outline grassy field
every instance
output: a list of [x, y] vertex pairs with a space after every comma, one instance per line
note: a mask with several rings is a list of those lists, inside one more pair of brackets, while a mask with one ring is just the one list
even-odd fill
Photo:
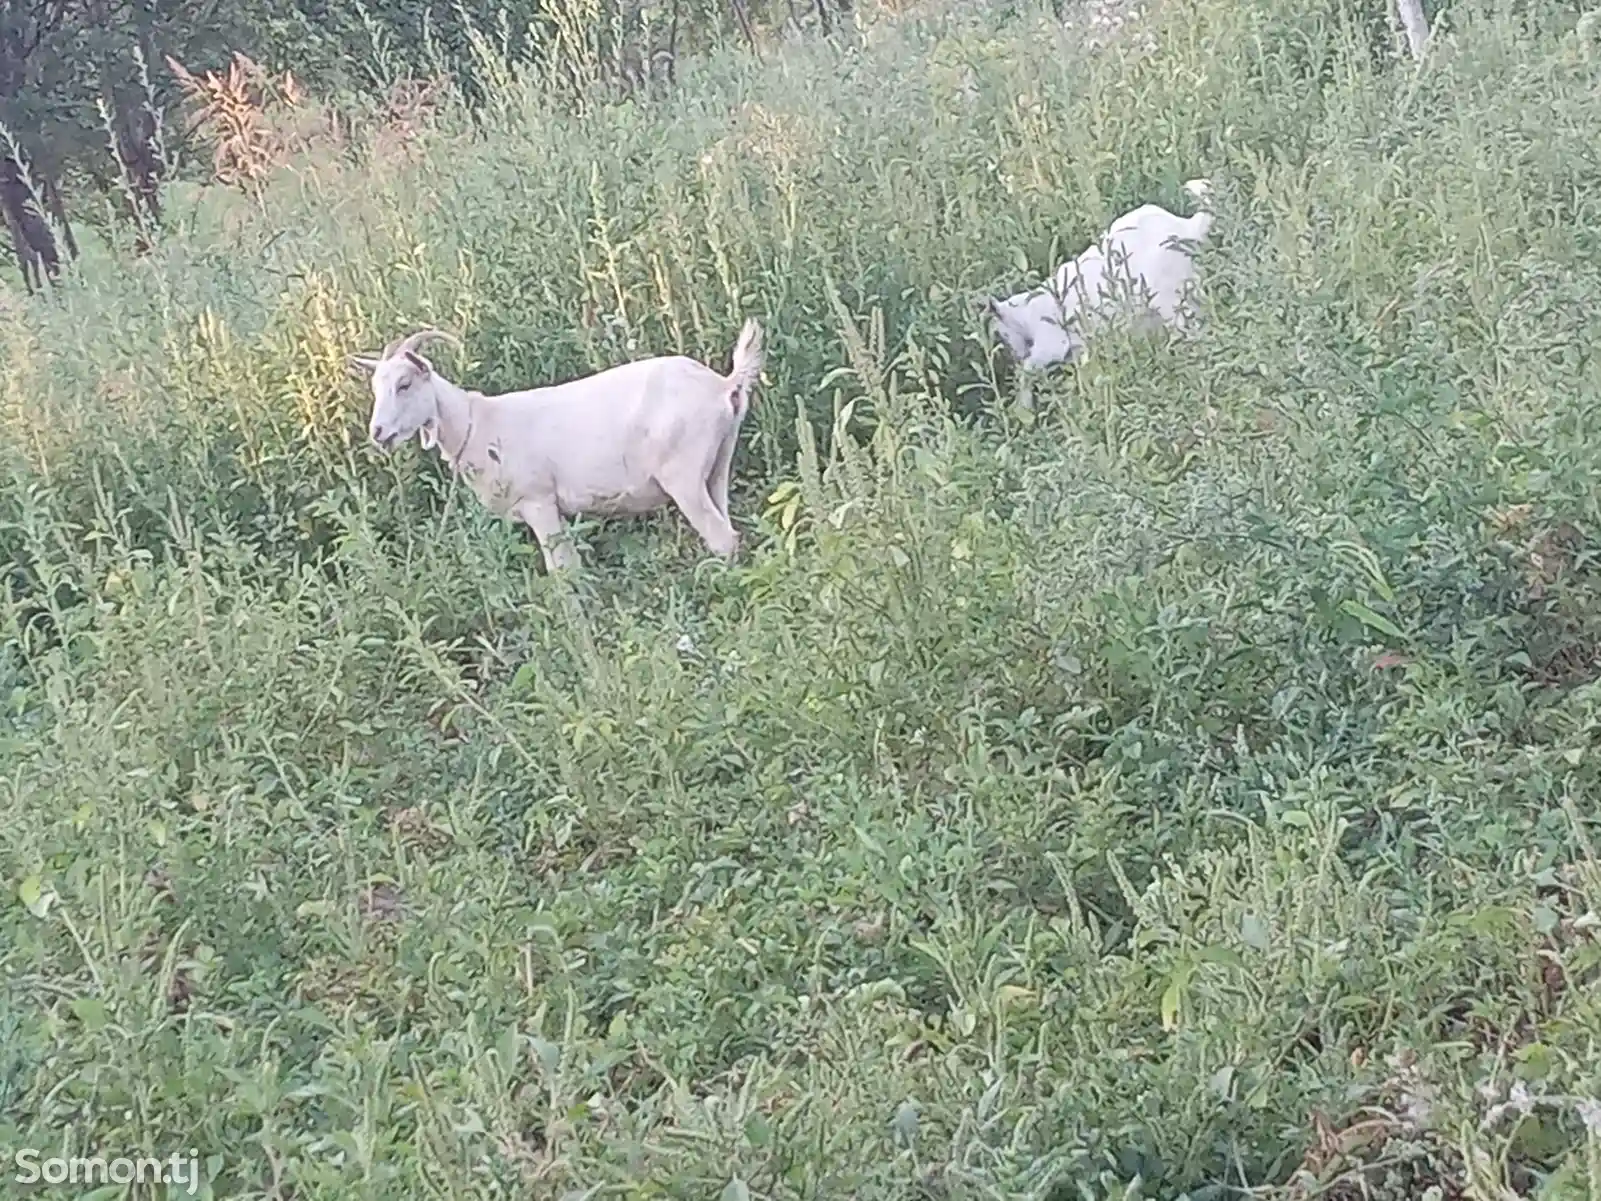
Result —
[[[954, 4], [864, 17], [849, 36], [686, 65], [673, 97], [559, 116], [534, 81], [505, 72], [476, 120], [447, 103], [406, 142], [310, 149], [258, 191], [175, 191], [173, 231], [139, 261], [102, 253], [50, 298], [0, 295], [0, 556], [10, 567], [0, 620], [0, 1147], [99, 1155], [198, 1153], [216, 1198], [769, 1198], [1322, 1201], [1601, 1197], [1601, 746], [1601, 411], [1601, 45], [1569, 6], [1455, 2], [1421, 74], [1337, 0], [1172, 0], [1106, 46], [1026, 5]], [[584, 524], [586, 572], [547, 579], [530, 535], [487, 516], [415, 445], [382, 460], [363, 444], [369, 396], [342, 362], [422, 323], [459, 331], [440, 368], [485, 391], [566, 377], [631, 356], [682, 349], [723, 367], [744, 315], [765, 320], [770, 362], [735, 470], [741, 561], [708, 561], [682, 519]], [[1035, 280], [1118, 212], [1205, 173], [1217, 186], [1218, 234], [1204, 257], [1206, 336], [1181, 345], [1119, 340], [1017, 409], [970, 302]]]

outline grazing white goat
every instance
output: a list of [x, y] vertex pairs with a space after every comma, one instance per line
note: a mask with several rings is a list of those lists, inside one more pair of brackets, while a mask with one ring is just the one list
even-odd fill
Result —
[[1183, 219], [1157, 204], [1145, 204], [1115, 219], [1097, 242], [1060, 266], [1048, 283], [1001, 300], [987, 300], [996, 331], [1022, 368], [1038, 370], [1066, 360], [1082, 360], [1088, 334], [1119, 311], [1132, 316], [1137, 327], [1187, 329], [1186, 289], [1196, 274], [1191, 252], [1183, 243], [1203, 243], [1213, 223], [1207, 204], [1210, 182], [1198, 179], [1186, 182], [1183, 189], [1199, 202], [1196, 215]]
[[674, 502], [713, 553], [727, 557], [736, 553], [739, 539], [728, 514], [729, 471], [736, 441], [765, 359], [760, 324], [748, 318], [733, 351], [731, 373], [726, 377], [694, 359], [673, 354], [626, 363], [569, 382], [490, 396], [463, 389], [441, 376], [416, 349], [428, 338], [453, 338], [434, 329], [422, 330], [391, 343], [378, 358], [350, 356], [351, 374], [370, 373], [374, 399], [369, 431], [373, 443], [384, 453], [416, 433], [425, 449], [437, 446], [448, 463], [466, 478], [479, 500], [499, 515], [522, 520], [535, 532], [548, 569], [577, 565], [578, 556], [566, 534], [563, 518], [585, 513], [637, 516]]

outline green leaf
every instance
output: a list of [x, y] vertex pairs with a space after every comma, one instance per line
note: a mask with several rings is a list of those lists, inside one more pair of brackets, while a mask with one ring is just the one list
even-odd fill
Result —
[[1587, 1184], [1588, 1174], [1581, 1151], [1571, 1152], [1563, 1163], [1543, 1182], [1535, 1196], [1535, 1201], [1590, 1201], [1593, 1195]]
[[1160, 1015], [1163, 1029], [1172, 1032], [1178, 1027], [1182, 1001], [1194, 969], [1194, 964], [1185, 962], [1176, 967], [1163, 993], [1160, 1003]]
[[521, 1063], [521, 1054], [523, 1045], [522, 1034], [513, 1022], [505, 1027], [496, 1043], [494, 1054], [498, 1062], [499, 1069], [509, 1075], [516, 1072]]
[[1398, 641], [1406, 641], [1406, 636], [1394, 623], [1365, 605], [1353, 599], [1346, 599], [1341, 606], [1342, 611], [1360, 621], [1364, 624]]
[[1222, 946], [1207, 946], [1200, 949], [1196, 954], [1196, 963], [1206, 963], [1225, 966], [1244, 968], [1244, 963], [1240, 956], [1231, 948]]
[[996, 1002], [998, 1008], [1027, 1007], [1033, 1003], [1036, 995], [1033, 990], [1024, 987], [1013, 985], [1001, 985], [996, 992]]
[[870, 835], [859, 825], [853, 823], [852, 828], [862, 845], [871, 853], [882, 856], [885, 852], [881, 844]]
[[49, 910], [57, 898], [54, 892], [45, 890], [38, 875], [30, 875], [23, 880], [18, 888], [18, 897], [30, 914], [41, 920], [47, 916]]
[[744, 1124], [743, 1130], [746, 1139], [753, 1147], [762, 1148], [770, 1144], [772, 1136], [771, 1124], [763, 1114], [757, 1112], [751, 1114]]
[[1466, 915], [1457, 915], [1451, 919], [1451, 924], [1462, 927], [1479, 936], [1503, 937], [1511, 930], [1518, 920], [1518, 916], [1511, 907], [1494, 905], [1482, 908]]
[[1549, 1076], [1556, 1065], [1555, 1057], [1550, 1047], [1540, 1042], [1534, 1042], [1518, 1049], [1512, 1057], [1517, 1065], [1517, 1074], [1521, 1079], [1532, 1080], [1544, 1079]]
[[561, 1049], [559, 1045], [536, 1036], [531, 1036], [529, 1041], [536, 1057], [547, 1079], [554, 1078], [561, 1059]]
[[742, 1179], [737, 1176], [729, 1181], [720, 1194], [720, 1201], [749, 1201], [750, 1195], [748, 1187]]
[[71, 1010], [88, 1032], [96, 1032], [105, 1026], [107, 1018], [105, 1004], [100, 999], [86, 996], [74, 999], [70, 1004]]
[[1169, 983], [1162, 996], [1160, 1006], [1160, 1015], [1163, 1029], [1171, 1031], [1177, 1029], [1179, 1009], [1182, 997], [1183, 985], [1175, 976]]

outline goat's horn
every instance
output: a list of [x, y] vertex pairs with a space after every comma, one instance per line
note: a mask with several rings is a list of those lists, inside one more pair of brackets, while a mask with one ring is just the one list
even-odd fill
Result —
[[392, 342], [386, 347], [382, 357], [386, 359], [408, 352], [415, 352], [421, 344], [431, 339], [438, 339], [451, 342], [459, 346], [461, 340], [454, 335], [434, 328], [428, 328], [416, 331]]

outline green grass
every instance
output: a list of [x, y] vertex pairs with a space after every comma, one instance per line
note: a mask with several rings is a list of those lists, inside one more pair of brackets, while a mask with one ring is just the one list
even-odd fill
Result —
[[[219, 1197], [1044, 1198], [1573, 1198], [1601, 1196], [1599, 1049], [1601, 533], [1601, 60], [1557, 4], [1456, 5], [1421, 75], [1333, 1], [1172, 0], [1141, 34], [1092, 53], [1032, 9], [954, 5], [866, 23], [848, 39], [694, 64], [671, 100], [562, 119], [512, 76], [477, 123], [447, 111], [410, 164], [333, 157], [297, 165], [256, 198], [175, 194], [176, 231], [140, 261], [95, 263], [48, 299], [5, 297], [0, 322], [0, 548], [11, 565], [1, 648], [0, 1148], [201, 1154]], [[442, 324], [466, 339], [440, 366], [483, 390], [567, 377], [633, 355], [682, 350], [724, 365], [743, 316], [766, 322], [770, 363], [735, 471], [743, 561], [712, 563], [680, 518], [585, 524], [587, 570], [570, 582], [545, 578], [530, 535], [486, 516], [415, 447], [381, 460], [362, 444], [368, 397], [341, 363], [413, 326]], [[1222, 215], [1206, 259], [1206, 336], [1181, 345], [1119, 340], [1015, 409], [968, 302], [1036, 279], [1120, 210], [1211, 175]], [[1523, 1120], [1485, 1121], [1515, 1080], [1542, 1102]], [[1310, 1153], [1329, 1188], [1292, 1176]]]

